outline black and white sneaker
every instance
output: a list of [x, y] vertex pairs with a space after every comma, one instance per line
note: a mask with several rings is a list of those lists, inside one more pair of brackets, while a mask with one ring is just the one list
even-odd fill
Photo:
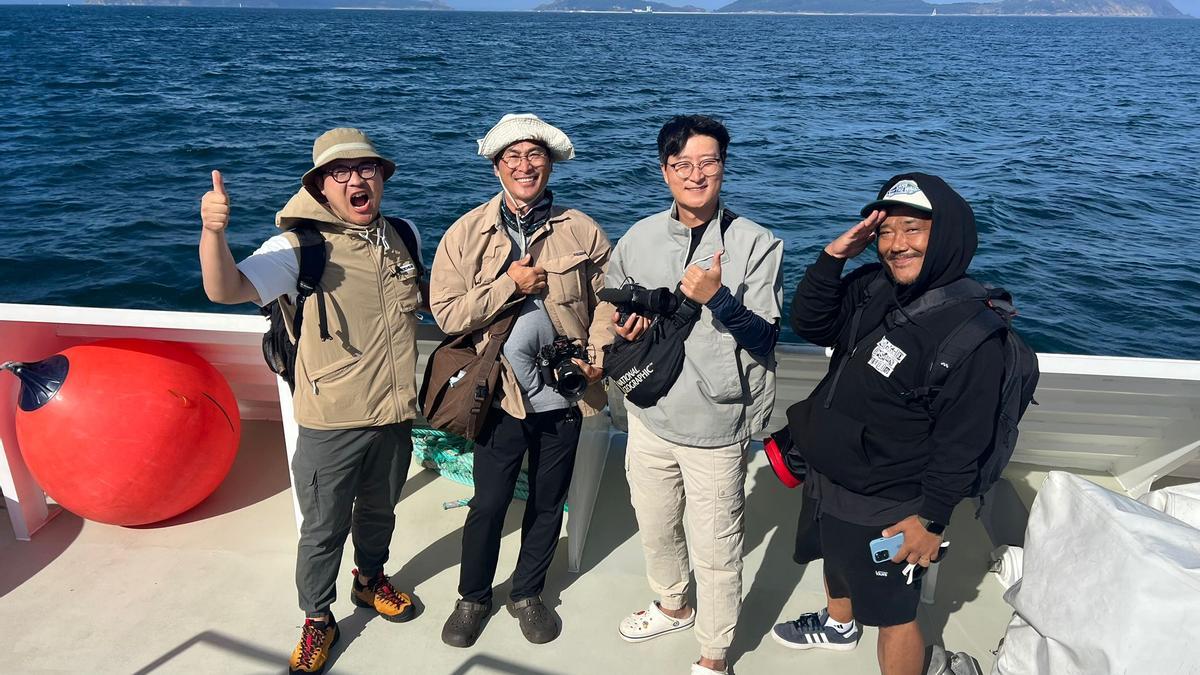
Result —
[[772, 638], [780, 644], [791, 649], [807, 649], [816, 648], [840, 651], [853, 650], [857, 645], [862, 633], [860, 625], [856, 621], [851, 623], [850, 628], [843, 632], [831, 625], [826, 625], [829, 617], [827, 609], [823, 609], [818, 613], [805, 613], [795, 620], [775, 625], [772, 631]]

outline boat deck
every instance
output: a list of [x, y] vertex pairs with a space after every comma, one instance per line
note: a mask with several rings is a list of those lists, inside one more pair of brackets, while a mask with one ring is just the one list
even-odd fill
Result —
[[[191, 512], [162, 524], [131, 529], [92, 523], [64, 511], [28, 542], [15, 541], [6, 517], [0, 520], [0, 633], [9, 637], [9, 672], [112, 672], [116, 673], [279, 672], [297, 638], [300, 619], [294, 586], [295, 526], [279, 423], [247, 421], [242, 448], [231, 474], [214, 495]], [[352, 564], [348, 545], [335, 613], [343, 633], [330, 664], [330, 672], [519, 673], [683, 673], [699, 651], [690, 631], [641, 644], [623, 643], [615, 628], [622, 617], [650, 602], [635, 520], [622, 470], [620, 435], [606, 467], [579, 575], [567, 572], [566, 546], [560, 544], [543, 598], [563, 617], [563, 634], [554, 642], [536, 647], [523, 640], [515, 620], [499, 607], [474, 648], [459, 650], [441, 644], [440, 629], [455, 600], [463, 509], [442, 510], [442, 503], [470, 496], [471, 490], [414, 465], [401, 502], [388, 570], [399, 588], [416, 592], [419, 614], [410, 624], [391, 624], [351, 605], [347, 595]], [[777, 483], [761, 451], [752, 456], [747, 487], [744, 603], [732, 656], [736, 673], [831, 672], [876, 673], [875, 631], [869, 628], [857, 650], [846, 653], [791, 651], [775, 643], [768, 635], [773, 623], [823, 606], [822, 576], [819, 562], [801, 569], [790, 560], [799, 495]], [[927, 640], [976, 656], [987, 671], [1010, 616], [999, 582], [987, 573], [990, 544], [969, 503], [961, 505], [950, 527], [952, 551], [939, 576], [936, 604], [922, 606], [919, 617]], [[507, 517], [497, 582], [497, 599], [505, 598], [518, 547], [522, 502], [517, 501]], [[1023, 501], [1030, 502], [1043, 472], [1013, 464], [1010, 472]]]

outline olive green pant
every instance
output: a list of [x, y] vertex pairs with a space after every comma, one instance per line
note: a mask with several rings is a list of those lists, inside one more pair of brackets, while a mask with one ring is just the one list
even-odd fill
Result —
[[336, 598], [335, 584], [347, 535], [352, 535], [355, 563], [362, 575], [373, 576], [382, 570], [389, 556], [389, 548], [395, 524], [395, 507], [406, 479], [412, 455], [411, 421], [387, 426], [340, 430], [317, 430], [300, 427], [297, 448], [292, 463], [295, 490], [302, 516], [296, 570], [296, 581], [301, 609], [310, 617], [323, 617]]

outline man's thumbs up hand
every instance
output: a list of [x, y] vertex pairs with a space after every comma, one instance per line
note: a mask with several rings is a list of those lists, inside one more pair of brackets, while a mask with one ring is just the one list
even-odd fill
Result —
[[680, 287], [685, 296], [701, 304], [705, 304], [715, 295], [722, 285], [722, 270], [720, 260], [725, 251], [719, 250], [711, 257], [712, 261], [710, 268], [706, 270], [694, 263], [688, 267], [681, 282]]
[[225, 230], [228, 224], [230, 210], [229, 205], [229, 200], [221, 173], [217, 170], [212, 170], [212, 189], [203, 196], [201, 203], [201, 215], [203, 228], [217, 233]]

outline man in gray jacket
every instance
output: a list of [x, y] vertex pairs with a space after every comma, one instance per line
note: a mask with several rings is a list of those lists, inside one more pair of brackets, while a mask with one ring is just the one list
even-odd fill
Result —
[[[657, 137], [661, 173], [675, 200], [670, 209], [637, 222], [619, 241], [611, 257], [607, 277], [608, 287], [620, 287], [627, 277], [647, 288], [677, 288], [704, 308], [684, 345], [685, 357], [681, 373], [667, 394], [650, 409], [629, 405], [629, 432], [626, 455], [627, 477], [643, 543], [649, 583], [658, 599], [621, 621], [620, 634], [627, 641], [638, 642], [695, 626], [701, 649], [700, 660], [691, 667], [695, 675], [727, 672], [726, 652], [731, 643], [741, 603], [745, 455], [750, 436], [764, 427], [773, 407], [775, 392], [774, 351], [782, 302], [782, 242], [768, 230], [731, 212], [719, 198], [730, 134], [720, 122], [705, 116], [677, 116], [666, 123]], [[651, 323], [635, 314], [615, 329], [626, 340], [635, 341]], [[688, 607], [689, 566], [696, 568], [698, 608]], [[684, 534], [684, 517], [691, 537], [692, 560]]]

